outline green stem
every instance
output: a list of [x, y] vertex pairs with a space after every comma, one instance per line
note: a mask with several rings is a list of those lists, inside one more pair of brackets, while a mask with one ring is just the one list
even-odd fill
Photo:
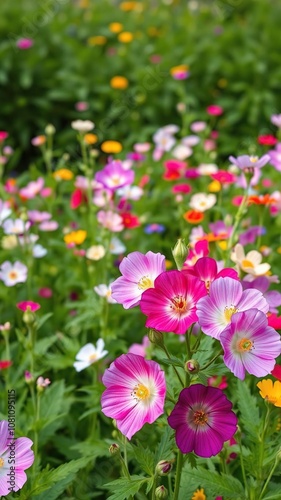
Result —
[[155, 498], [155, 493], [157, 485], [157, 478], [158, 478], [157, 474], [154, 475], [153, 488], [152, 486], [151, 500], [155, 500], [156, 496]]
[[181, 476], [183, 463], [183, 455], [181, 451], [179, 449], [178, 454], [177, 464], [176, 475], [175, 488], [174, 493], [173, 500], [178, 500], [179, 493], [180, 487]]
[[244, 463], [242, 446], [241, 442], [241, 438], [239, 437], [238, 441], [240, 454], [240, 462], [242, 474], [244, 484], [244, 488], [246, 493], [246, 497], [248, 497], [248, 485], [246, 476]]
[[[183, 388], [185, 386], [183, 380], [182, 381], [181, 377], [176, 368], [173, 364], [172, 366], [177, 377], [179, 381]], [[171, 357], [165, 345], [162, 346], [164, 347], [162, 347], [169, 360], [171, 360]]]
[[276, 457], [273, 465], [265, 483], [263, 487], [259, 497], [258, 500], [262, 500], [263, 496], [271, 478], [279, 462], [279, 461], [278, 457]]
[[219, 350], [221, 351], [217, 354], [207, 363], [201, 368], [200, 367], [200, 371], [202, 371], [209, 367], [217, 358], [223, 354], [223, 350]]
[[261, 435], [259, 439], [260, 443], [259, 462], [259, 479], [263, 480], [262, 479], [262, 473], [263, 465], [264, 453], [265, 435], [268, 427], [271, 410], [270, 406], [268, 404], [267, 409], [266, 415], [265, 417], [263, 429]]
[[231, 250], [233, 245], [236, 234], [238, 228], [244, 212], [244, 210], [248, 200], [248, 188], [243, 198], [236, 215], [235, 218], [235, 222], [229, 239], [228, 246], [228, 250]]

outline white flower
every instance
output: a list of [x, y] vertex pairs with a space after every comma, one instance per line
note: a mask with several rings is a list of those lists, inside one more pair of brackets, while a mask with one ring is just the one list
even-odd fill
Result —
[[109, 252], [114, 255], [118, 255], [122, 254], [126, 251], [126, 247], [120, 239], [116, 237], [112, 237], [109, 247]]
[[6, 261], [1, 265], [0, 270], [0, 278], [4, 283], [8, 287], [16, 285], [18, 283], [22, 283], [26, 281], [27, 277], [27, 271], [28, 271], [27, 267], [23, 264], [17, 260], [13, 265], [10, 261]]
[[47, 249], [46, 249], [40, 244], [35, 244], [32, 250], [33, 257], [38, 258], [44, 257], [47, 253]]
[[117, 195], [128, 200], [129, 199], [136, 201], [140, 199], [142, 197], [143, 193], [143, 189], [138, 186], [130, 186], [128, 185], [121, 188], [120, 188], [116, 191]]
[[159, 129], [153, 136], [153, 140], [155, 143], [158, 149], [160, 149], [164, 151], [170, 151], [175, 144], [176, 142], [175, 138], [169, 133], [163, 129]]
[[75, 130], [79, 132], [84, 133], [91, 131], [93, 129], [95, 125], [92, 121], [88, 120], [83, 120], [79, 119], [71, 122], [71, 127]]
[[200, 142], [200, 138], [196, 135], [190, 135], [185, 137], [181, 139], [182, 144], [183, 144], [187, 146], [192, 147], [196, 145]]
[[197, 169], [201, 176], [202, 175], [210, 175], [218, 172], [218, 166], [215, 164], [200, 164]]
[[82, 347], [76, 356], [76, 360], [78, 360], [74, 362], [74, 368], [79, 372], [84, 369], [88, 367], [92, 364], [103, 358], [109, 351], [103, 349], [105, 345], [103, 339], [99, 338], [97, 342], [95, 347], [93, 344], [89, 343]]
[[216, 202], [216, 197], [214, 194], [196, 193], [191, 197], [190, 202], [189, 204], [191, 208], [200, 212], [204, 212], [214, 206]]
[[179, 144], [173, 149], [172, 153], [175, 158], [182, 161], [191, 156], [193, 153], [192, 149], [187, 145], [183, 144]]
[[112, 298], [112, 294], [111, 285], [107, 286], [106, 284], [101, 284], [99, 285], [94, 287], [94, 291], [100, 296], [106, 298], [108, 303], [114, 304], [118, 302], [116, 300]]
[[0, 201], [0, 224], [2, 224], [3, 220], [10, 216], [10, 215], [12, 212], [12, 211], [9, 207], [8, 202], [3, 202], [1, 199]]
[[104, 246], [102, 245], [94, 245], [87, 249], [86, 253], [86, 257], [90, 260], [98, 261], [99, 260], [103, 258], [106, 252]]
[[19, 219], [12, 220], [14, 219], [6, 219], [3, 223], [3, 227], [4, 233], [9, 235], [11, 234], [15, 234], [17, 235], [25, 233], [29, 228], [31, 224], [29, 223], [31, 222], [25, 222], [21, 219], [17, 218]]
[[231, 254], [231, 260], [236, 263], [239, 268], [246, 273], [250, 274], [254, 276], [260, 276], [265, 275], [269, 271], [271, 266], [267, 263], [261, 264], [262, 258], [262, 254], [256, 250], [252, 250], [245, 255], [244, 248], [239, 242], [234, 248], [234, 250]]

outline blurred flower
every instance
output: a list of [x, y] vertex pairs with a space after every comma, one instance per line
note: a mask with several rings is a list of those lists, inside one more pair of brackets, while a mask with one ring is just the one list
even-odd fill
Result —
[[71, 127], [75, 130], [81, 133], [86, 133], [92, 130], [95, 126], [95, 125], [92, 121], [88, 120], [80, 120], [80, 119], [71, 122]]
[[172, 154], [176, 159], [181, 160], [185, 160], [185, 159], [190, 157], [193, 153], [192, 149], [187, 145], [185, 144], [179, 144], [173, 149]]
[[222, 450], [224, 442], [232, 438], [237, 429], [237, 418], [235, 414], [232, 410], [232, 404], [220, 389], [199, 384], [195, 384], [182, 390], [179, 396], [179, 399], [168, 418], [168, 423], [176, 432], [175, 438], [178, 448], [184, 453], [194, 452], [198, 456], [206, 458], [217, 455]]
[[183, 214], [183, 217], [188, 223], [193, 224], [198, 224], [203, 221], [204, 217], [204, 213], [201, 211], [193, 210], [189, 210]]
[[88, 367], [92, 364], [98, 361], [108, 354], [108, 351], [103, 349], [105, 348], [104, 340], [99, 338], [96, 344], [96, 348], [92, 343], [85, 344], [79, 351], [76, 356], [76, 360], [73, 365], [76, 371], [79, 372], [84, 369]]
[[53, 296], [53, 292], [51, 288], [45, 287], [43, 287], [39, 289], [38, 294], [40, 297], [45, 298], [51, 298]]
[[100, 296], [106, 298], [107, 302], [113, 304], [117, 303], [116, 300], [112, 298], [112, 294], [111, 285], [107, 286], [106, 284], [99, 284], [101, 285], [94, 286], [94, 291]]
[[[2, 420], [0, 423], [0, 434], [1, 438], [0, 445], [1, 483], [0, 481], [0, 496], [6, 496], [13, 491], [15, 492], [21, 489], [28, 479], [24, 471], [30, 467], [34, 461], [34, 454], [30, 447], [34, 444], [29, 438], [23, 437], [15, 439], [13, 431], [13, 427], [9, 427], [8, 421]], [[12, 456], [16, 466], [11, 465], [11, 458]], [[12, 443], [14, 447], [10, 447]], [[14, 472], [14, 476], [10, 473]], [[14, 481], [11, 479], [15, 477]], [[14, 470], [10, 468], [14, 467]]]
[[126, 248], [124, 244], [121, 240], [116, 237], [112, 237], [112, 238], [109, 245], [109, 252], [114, 255], [119, 255], [125, 252]]
[[274, 382], [270, 379], [265, 379], [258, 382], [257, 386], [260, 390], [260, 394], [263, 399], [277, 407], [281, 407], [281, 382], [278, 380]]
[[26, 50], [32, 47], [34, 43], [32, 39], [28, 38], [20, 38], [16, 43], [17, 47], [22, 50]]
[[3, 222], [2, 226], [5, 234], [11, 235], [12, 234], [17, 235], [24, 234], [30, 227], [30, 223], [29, 221], [25, 222], [21, 219], [14, 219], [16, 220], [11, 219], [7, 219]]
[[262, 258], [262, 254], [256, 250], [252, 250], [245, 255], [244, 247], [239, 243], [235, 245], [234, 249], [231, 254], [231, 260], [237, 264], [238, 268], [245, 272], [254, 276], [260, 276], [264, 275], [269, 271], [271, 266], [267, 263], [261, 264]]
[[54, 231], [58, 229], [59, 225], [57, 221], [51, 220], [47, 220], [49, 221], [44, 221], [39, 224], [38, 228], [42, 231]]
[[37, 386], [37, 389], [39, 392], [44, 390], [47, 386], [51, 384], [51, 381], [47, 378], [44, 379], [41, 375], [37, 380], [36, 382]]
[[133, 147], [136, 152], [142, 154], [140, 153], [145, 153], [149, 151], [151, 147], [151, 144], [149, 142], [145, 142], [143, 143], [135, 143]]
[[262, 135], [258, 137], [258, 140], [257, 140], [260, 145], [272, 146], [276, 144], [278, 141], [278, 140], [275, 136], [268, 134], [266, 135]]
[[122, 146], [120, 142], [112, 140], [106, 140], [108, 141], [104, 141], [101, 145], [101, 150], [104, 152], [108, 154], [113, 153], [120, 153], [122, 150]]
[[266, 231], [265, 227], [259, 226], [252, 226], [244, 232], [239, 235], [239, 243], [243, 246], [247, 245], [248, 244], [254, 243], [257, 237], [266, 233]]
[[46, 136], [44, 135], [40, 135], [38, 136], [37, 136], [31, 139], [31, 144], [34, 146], [38, 147], [39, 146], [43, 146], [41, 145], [45, 144], [46, 140]]
[[90, 260], [98, 261], [99, 260], [103, 258], [106, 252], [104, 246], [102, 245], [94, 245], [87, 249], [86, 253], [86, 257]]
[[209, 105], [206, 109], [206, 110], [209, 115], [216, 116], [220, 116], [224, 111], [222, 107], [218, 105], [216, 105], [212, 104], [214, 105]]
[[72, 171], [71, 170], [64, 168], [62, 168], [57, 170], [53, 173], [53, 177], [57, 180], [69, 180], [73, 179], [74, 175]]
[[44, 178], [40, 177], [37, 180], [29, 182], [27, 185], [19, 190], [20, 197], [23, 199], [32, 199], [37, 195], [40, 193], [44, 186]]
[[161, 224], [156, 223], [153, 223], [149, 224], [144, 227], [144, 231], [146, 234], [161, 233], [165, 231], [165, 226]]
[[204, 212], [214, 206], [217, 200], [215, 195], [213, 194], [197, 193], [193, 195], [192, 194], [189, 204], [192, 209], [197, 211], [200, 212]]
[[9, 135], [10, 134], [6, 131], [0, 131], [0, 143], [4, 141]]
[[0, 370], [6, 369], [10, 367], [12, 365], [12, 361], [6, 360], [1, 360], [0, 363]]
[[270, 156], [267, 154], [259, 158], [256, 156], [243, 155], [239, 156], [236, 158], [232, 156], [229, 157], [229, 160], [241, 170], [243, 170], [251, 168], [259, 169], [263, 167], [270, 160]]
[[26, 282], [28, 269], [25, 265], [18, 261], [16, 261], [13, 265], [10, 261], [6, 261], [1, 264], [0, 269], [0, 278], [4, 283], [7, 287], [13, 286], [19, 283], [23, 283]]
[[135, 174], [133, 170], [125, 170], [122, 165], [121, 161], [113, 161], [107, 164], [102, 170], [98, 171], [95, 175], [95, 180], [101, 184], [106, 188], [112, 190], [110, 191], [115, 191], [120, 188], [128, 185], [132, 184], [134, 180]]
[[118, 36], [118, 40], [122, 43], [130, 43], [133, 39], [134, 38], [133, 33], [129, 32], [120, 32]]
[[11, 215], [12, 211], [10, 207], [8, 202], [4, 201], [3, 202], [0, 198], [0, 226], [4, 220]]
[[203, 488], [199, 488], [201, 489], [197, 489], [193, 494], [191, 500], [206, 500], [207, 498], [206, 496]]
[[117, 189], [116, 194], [117, 192], [117, 195], [127, 200], [132, 200], [136, 201], [140, 199], [143, 195], [144, 193], [143, 189], [138, 186], [135, 186], [127, 185], [125, 186]]
[[115, 419], [117, 427], [123, 435], [124, 435], [130, 440], [134, 434], [142, 428], [145, 423], [152, 423], [163, 413], [166, 391], [165, 375], [156, 361], [146, 360], [141, 356], [133, 354], [123, 354], [113, 362], [103, 375], [102, 381], [106, 388], [101, 398], [102, 412], [108, 417]]
[[88, 45], [92, 46], [99, 45], [103, 45], [107, 42], [107, 38], [104, 36], [102, 35], [99, 35], [95, 36], [89, 37], [87, 41]]
[[199, 133], [205, 130], [207, 126], [207, 123], [204, 121], [196, 121], [192, 123], [191, 123], [190, 127], [191, 131], [195, 133]]
[[218, 166], [215, 164], [207, 163], [209, 164], [205, 164], [201, 163], [197, 168], [197, 172], [201, 175], [212, 175], [217, 173], [218, 171]]
[[110, 86], [114, 89], [122, 89], [122, 90], [127, 88], [129, 84], [129, 82], [127, 78], [123, 76], [114, 76], [110, 81]]
[[272, 123], [278, 127], [279, 128], [281, 128], [281, 114], [275, 114], [271, 116], [271, 123]]
[[124, 212], [120, 213], [120, 215], [122, 218], [123, 224], [125, 228], [129, 228], [132, 229], [140, 226], [140, 222], [139, 218], [135, 215], [134, 215], [129, 212]]
[[82, 244], [85, 240], [87, 236], [87, 231], [83, 230], [79, 230], [77, 231], [73, 231], [65, 235], [64, 238], [65, 243], [69, 245], [69, 244], [73, 244], [77, 245]]
[[84, 142], [89, 145], [91, 145], [95, 144], [98, 140], [98, 138], [96, 134], [90, 133], [86, 133], [84, 136]]
[[76, 110], [81, 112], [85, 111], [89, 109], [89, 103], [85, 101], [80, 101], [76, 103], [75, 104], [75, 108]]
[[186, 64], [182, 64], [182, 65], [175, 66], [170, 69], [170, 73], [175, 80], [183, 80], [188, 78], [189, 74], [189, 68]]
[[113, 232], [119, 232], [123, 230], [124, 226], [122, 217], [118, 214], [110, 210], [106, 211], [102, 210], [97, 213], [97, 219], [100, 224], [104, 227]]
[[123, 25], [121, 23], [117, 22], [111, 22], [109, 26], [109, 30], [113, 33], [118, 33], [123, 30]]
[[241, 282], [244, 290], [251, 289], [256, 289], [262, 292], [267, 301], [269, 305], [269, 313], [278, 313], [278, 308], [281, 304], [281, 293], [276, 290], [269, 290], [270, 282], [267, 276], [260, 276], [256, 278], [252, 275], [247, 275]]
[[146, 353], [148, 346], [149, 348], [150, 342], [148, 336], [144, 336], [141, 344], [135, 343], [134, 343], [129, 347], [128, 352], [129, 353], [135, 354], [144, 357], [146, 357]]
[[28, 310], [34, 312], [41, 308], [41, 305], [38, 303], [31, 301], [25, 301], [17, 303], [17, 308], [23, 311], [24, 312]]

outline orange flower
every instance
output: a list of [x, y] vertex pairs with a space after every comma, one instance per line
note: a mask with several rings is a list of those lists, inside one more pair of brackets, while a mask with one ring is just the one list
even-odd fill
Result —
[[114, 76], [110, 81], [110, 86], [114, 89], [125, 89], [127, 88], [129, 83], [127, 78], [122, 76]]
[[260, 394], [262, 398], [271, 403], [277, 407], [281, 407], [281, 382], [278, 380], [273, 383], [271, 379], [262, 379], [257, 385], [257, 386], [260, 390]]
[[170, 73], [172, 76], [178, 74], [178, 73], [187, 72], [189, 71], [189, 66], [185, 64], [183, 64], [175, 66], [170, 69]]
[[123, 43], [130, 43], [133, 39], [134, 36], [133, 35], [131, 32], [120, 32], [118, 36], [118, 40]]
[[248, 200], [248, 204], [251, 205], [251, 204], [262, 205], [269, 205], [275, 203], [276, 201], [270, 194], [267, 194], [263, 195], [259, 195], [261, 196], [254, 195], [250, 196]]
[[53, 177], [57, 180], [71, 180], [74, 176], [74, 174], [69, 169], [63, 168], [58, 170], [53, 173]]
[[88, 134], [85, 134], [84, 138], [84, 142], [86, 142], [86, 144], [90, 145], [95, 144], [98, 140], [98, 138], [96, 134], [90, 133], [86, 133]]
[[120, 142], [112, 140], [109, 140], [102, 143], [101, 146], [102, 151], [109, 154], [112, 153], [118, 153], [122, 151], [122, 146]]
[[87, 236], [87, 232], [84, 230], [76, 230], [78, 231], [73, 231], [65, 235], [64, 238], [65, 243], [69, 245], [73, 244], [76, 245], [82, 244], [85, 240]]
[[188, 222], [192, 224], [197, 224], [203, 221], [204, 217], [204, 213], [203, 212], [199, 212], [195, 210], [188, 210], [188, 211], [184, 213], [183, 218]]
[[141, 2], [131, 1], [125, 1], [120, 4], [120, 9], [124, 11], [138, 10], [141, 11], [143, 7]]
[[123, 30], [123, 25], [121, 23], [117, 22], [111, 22], [109, 26], [109, 30], [113, 33], [118, 33]]
[[101, 35], [96, 35], [98, 36], [93, 36], [88, 38], [87, 43], [88, 41], [88, 45], [92, 46], [99, 45], [103, 45], [107, 42], [107, 38], [105, 36]]

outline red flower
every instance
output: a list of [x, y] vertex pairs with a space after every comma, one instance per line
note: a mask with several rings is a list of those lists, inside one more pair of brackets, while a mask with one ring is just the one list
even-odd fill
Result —
[[277, 379], [281, 381], [281, 365], [276, 364], [274, 367], [274, 368], [271, 372], [272, 375]]
[[219, 170], [217, 173], [211, 174], [211, 179], [212, 177], [215, 181], [216, 180], [222, 184], [232, 184], [236, 179], [235, 175], [227, 171], [223, 170]]
[[223, 109], [221, 106], [217, 105], [211, 105], [207, 107], [206, 110], [209, 115], [218, 116], [222, 114], [224, 110]]
[[3, 361], [0, 361], [0, 370], [8, 368], [12, 365], [12, 362], [7, 360]]
[[268, 317], [268, 325], [272, 327], [277, 330], [281, 330], [281, 316], [278, 317], [276, 314], [270, 314]]
[[204, 217], [204, 213], [203, 212], [199, 212], [195, 210], [188, 210], [188, 211], [184, 213], [183, 218], [188, 222], [192, 224], [197, 224], [203, 221]]
[[140, 222], [137, 216], [133, 215], [132, 214], [128, 212], [125, 212], [120, 214], [122, 218], [124, 227], [127, 228], [131, 228], [129, 229], [135, 228], [140, 226]]
[[86, 203], [87, 202], [87, 198], [84, 192], [80, 189], [75, 189], [71, 196], [70, 205], [72, 209], [75, 209], [79, 207], [82, 203]]
[[278, 141], [278, 140], [275, 136], [268, 134], [267, 135], [263, 135], [259, 136], [257, 140], [260, 145], [270, 146], [274, 146]]

